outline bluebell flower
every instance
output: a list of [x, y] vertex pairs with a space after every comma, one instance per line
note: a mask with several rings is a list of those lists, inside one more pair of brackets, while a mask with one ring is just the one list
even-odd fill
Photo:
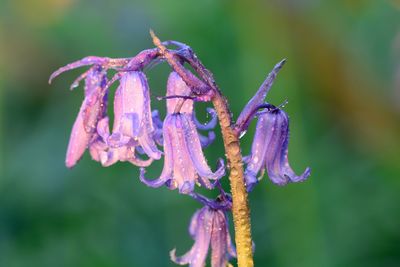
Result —
[[266, 170], [271, 181], [278, 185], [285, 185], [290, 182], [300, 182], [309, 177], [311, 171], [309, 167], [300, 175], [296, 175], [290, 166], [288, 160], [289, 125], [289, 120], [287, 114], [278, 108], [272, 106], [266, 111], [262, 112], [259, 116], [253, 141], [251, 153], [246, 159], [247, 165], [245, 173], [245, 178], [248, 191], [251, 191], [254, 186], [258, 181], [257, 174], [261, 171], [261, 177], [265, 170]]
[[178, 188], [180, 193], [186, 194], [192, 192], [196, 183], [198, 183], [210, 189], [214, 187], [208, 179], [217, 180], [225, 174], [225, 169], [221, 159], [220, 166], [216, 172], [212, 172], [206, 161], [202, 150], [202, 146], [196, 126], [193, 120], [193, 99], [181, 98], [190, 95], [190, 90], [177, 73], [172, 72], [168, 79], [167, 92], [167, 109], [167, 115], [164, 121], [163, 126], [164, 167], [159, 178], [151, 181], [146, 179], [144, 176], [145, 169], [141, 169], [140, 179], [147, 185], [153, 187], [158, 187], [165, 185], [172, 189]]
[[170, 252], [171, 259], [176, 263], [182, 265], [188, 265], [191, 267], [204, 267], [208, 252], [211, 245], [211, 267], [226, 267], [229, 262], [229, 258], [236, 257], [235, 247], [233, 246], [229, 232], [228, 220], [224, 210], [220, 210], [214, 209], [208, 206], [206, 206], [201, 209], [196, 211], [191, 220], [189, 232], [195, 242], [191, 249], [185, 254], [177, 258], [175, 249]]

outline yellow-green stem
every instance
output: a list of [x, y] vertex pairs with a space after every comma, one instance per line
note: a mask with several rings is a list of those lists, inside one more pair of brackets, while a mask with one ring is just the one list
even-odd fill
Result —
[[251, 228], [250, 217], [250, 209], [248, 203], [248, 196], [244, 180], [244, 175], [243, 162], [238, 135], [235, 133], [231, 124], [232, 122], [231, 115], [226, 100], [218, 90], [212, 100], [214, 106], [217, 112], [222, 134], [226, 155], [230, 169], [229, 177], [232, 197], [232, 210], [235, 233], [235, 239], [237, 254], [238, 267], [254, 267], [252, 248]]

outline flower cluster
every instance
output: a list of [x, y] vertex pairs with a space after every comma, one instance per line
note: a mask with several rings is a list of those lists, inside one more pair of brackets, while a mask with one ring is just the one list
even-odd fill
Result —
[[[211, 267], [226, 267], [230, 258], [237, 256], [230, 237], [226, 213], [232, 209], [232, 201], [229, 195], [224, 192], [219, 181], [225, 174], [226, 168], [222, 159], [219, 160], [215, 172], [210, 168], [202, 150], [215, 140], [214, 129], [217, 123], [217, 112], [211, 108], [206, 109], [211, 116], [209, 122], [202, 124], [195, 116], [194, 107], [195, 103], [201, 101], [209, 102], [217, 92], [213, 85], [212, 75], [200, 66], [197, 58], [188, 47], [178, 42], [171, 41], [166, 43], [176, 45], [180, 49], [168, 51], [161, 43], [158, 48], [145, 50], [134, 57], [114, 59], [102, 57], [87, 57], [62, 67], [51, 75], [50, 81], [63, 72], [85, 66], [90, 66], [88, 70], [79, 76], [72, 85], [71, 89], [77, 87], [84, 80], [84, 99], [72, 129], [66, 156], [66, 166], [70, 168], [76, 165], [88, 148], [91, 158], [106, 167], [119, 161], [128, 162], [140, 168], [140, 180], [149, 187], [165, 186], [171, 190], [176, 189], [181, 193], [189, 195], [205, 206], [192, 216], [189, 232], [195, 241], [191, 250], [181, 257], [175, 256], [175, 249], [171, 253], [171, 259], [178, 264], [188, 264], [195, 267], [204, 266], [208, 251], [211, 244]], [[237, 137], [243, 136], [252, 120], [258, 118], [251, 154], [245, 158], [246, 167], [243, 178], [249, 193], [259, 181], [257, 174], [266, 170], [273, 183], [280, 185], [305, 180], [310, 174], [309, 167], [300, 175], [296, 175], [288, 163], [288, 149], [289, 127], [288, 116], [283, 110], [265, 102], [266, 96], [284, 61], [277, 64], [255, 95], [248, 103], [234, 124], [229, 126]], [[164, 60], [168, 61], [173, 69], [168, 78], [165, 96], [160, 98], [166, 100], [166, 117], [162, 119], [158, 110], [151, 110], [151, 93], [144, 69], [148, 65]], [[164, 165], [160, 177], [148, 180], [145, 176], [145, 170], [153, 161], [163, 159]], [[194, 192], [197, 184], [211, 190], [217, 186], [221, 194], [217, 200], [210, 200]], [[119, 82], [113, 100], [113, 122], [111, 126], [107, 111], [110, 86]], [[189, 63], [200, 78], [184, 67], [183, 62]], [[109, 72], [115, 72], [114, 76], [109, 77]]]

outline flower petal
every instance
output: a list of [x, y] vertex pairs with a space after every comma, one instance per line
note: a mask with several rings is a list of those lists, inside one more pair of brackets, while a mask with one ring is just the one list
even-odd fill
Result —
[[200, 134], [198, 134], [200, 141], [202, 147], [204, 148], [208, 146], [213, 143], [216, 137], [215, 133], [213, 131], [209, 131], [208, 134], [208, 136], [204, 136]]
[[161, 174], [160, 177], [154, 180], [147, 180], [144, 175], [145, 171], [142, 167], [140, 174], [140, 180], [145, 184], [150, 187], [159, 187], [165, 184], [167, 181], [172, 179], [173, 169], [173, 155], [174, 153], [171, 141], [173, 140], [173, 133], [169, 124], [167, 120], [166, 120], [164, 124], [163, 134], [164, 146], [164, 166]]
[[210, 130], [214, 129], [217, 123], [217, 119], [218, 120], [216, 111], [212, 108], [207, 108], [207, 111], [210, 116], [211, 114], [211, 118], [209, 122], [205, 123], [204, 124], [198, 121], [195, 115], [195, 113], [193, 110], [193, 120], [198, 130]]
[[246, 160], [247, 161], [247, 165], [245, 173], [245, 178], [247, 189], [250, 192], [258, 182], [257, 175], [262, 168], [265, 168], [266, 155], [268, 147], [270, 143], [272, 137], [276, 130], [275, 127], [276, 116], [270, 113], [265, 113], [259, 117], [257, 122], [255, 134], [252, 145], [251, 154]]
[[[85, 129], [83, 121], [83, 111], [84, 107], [82, 106], [74, 123], [71, 133], [67, 150], [65, 163], [68, 168], [72, 168], [80, 159], [88, 146], [91, 139], [93, 135], [92, 133], [88, 133]], [[85, 100], [84, 102], [82, 105], [85, 105]]]
[[227, 231], [226, 218], [224, 212], [219, 210], [215, 210], [217, 211], [213, 211], [214, 215], [211, 237], [211, 267], [226, 267], [227, 263], [227, 235], [230, 235]]
[[186, 116], [184, 114], [180, 114], [183, 124], [184, 130], [185, 136], [184, 134], [184, 139], [189, 152], [190, 157], [199, 175], [204, 178], [213, 179], [220, 179], [225, 173], [225, 169], [223, 165], [213, 173], [207, 163], [202, 150], [198, 134], [195, 126], [190, 117]]
[[168, 117], [173, 121], [172, 126], [173, 136], [173, 143], [174, 162], [173, 160], [174, 168], [174, 174], [173, 182], [176, 182], [180, 193], [187, 194], [193, 191], [197, 175], [193, 165], [194, 164], [190, 164], [191, 160], [187, 146], [185, 142], [185, 130], [183, 126], [182, 116], [185, 116], [182, 114], [172, 114]]
[[49, 79], [49, 83], [51, 83], [54, 78], [55, 78], [64, 72], [77, 68], [94, 64], [99, 65], [106, 63], [109, 59], [110, 58], [106, 58], [91, 56], [87, 56], [89, 57], [81, 58], [83, 59], [71, 63], [67, 65], [60, 68], [51, 74], [50, 78]]
[[[176, 72], [171, 72], [168, 78], [167, 85], [167, 96], [189, 96], [191, 92], [191, 90], [182, 79]], [[167, 112], [170, 114], [174, 113], [177, 105], [183, 99], [179, 98], [169, 98], [171, 99], [167, 99]], [[181, 114], [182, 113], [187, 113], [192, 114], [193, 110], [193, 100], [192, 100], [186, 99], [180, 109]]]
[[[285, 59], [284, 59], [274, 66], [273, 70], [269, 73], [267, 77], [260, 87], [256, 93], [250, 100], [244, 108], [237, 120], [236, 125], [240, 128], [242, 128], [254, 113], [254, 110], [263, 103], [267, 95], [267, 94], [272, 86], [275, 79], [279, 71], [283, 66], [286, 61]], [[247, 129], [239, 129], [243, 131]]]
[[289, 130], [289, 123], [287, 114], [283, 110], [278, 110], [275, 115], [276, 117], [275, 128], [273, 136], [268, 146], [266, 162], [267, 166], [268, 175], [271, 180], [275, 183], [279, 185], [284, 185], [290, 182], [299, 182], [304, 180], [309, 177], [310, 173], [310, 169], [308, 168], [299, 176], [296, 175], [290, 166], [288, 160], [288, 152]]
[[206, 258], [208, 253], [211, 236], [213, 218], [213, 214], [209, 210], [208, 208], [204, 208], [199, 211], [201, 212], [194, 214], [198, 216], [191, 217], [193, 221], [193, 219], [197, 220], [196, 225], [197, 227], [195, 235], [195, 242], [191, 249], [187, 253], [180, 257], [175, 256], [175, 249], [170, 252], [171, 260], [176, 263], [182, 265], [189, 264], [190, 267], [204, 267]]

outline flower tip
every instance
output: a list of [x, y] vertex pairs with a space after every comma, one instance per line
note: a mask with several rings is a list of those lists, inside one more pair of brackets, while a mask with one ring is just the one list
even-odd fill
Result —
[[284, 59], [283, 59], [275, 65], [274, 70], [276, 72], [278, 72], [285, 64], [287, 60], [285, 57]]
[[193, 192], [194, 188], [193, 189], [194, 185], [195, 184], [188, 182], [190, 181], [185, 181], [181, 187], [179, 189], [179, 193], [184, 194], [189, 194]]
[[65, 164], [68, 169], [72, 169], [76, 164], [77, 162], [76, 160], [72, 160], [67, 158], [65, 162]]
[[57, 71], [55, 72], [53, 72], [50, 76], [48, 82], [50, 84], [51, 84], [53, 79], [57, 77], [58, 75]]
[[309, 167], [308, 166], [300, 177], [303, 178], [299, 181], [305, 181], [311, 174], [311, 168]]
[[250, 170], [246, 170], [245, 173], [245, 180], [247, 192], [250, 193], [258, 183], [259, 181], [256, 176], [256, 175], [257, 174]]
[[171, 262], [172, 260], [175, 264], [177, 261], [176, 252], [176, 248], [175, 248], [171, 250], [169, 254], [170, 256]]

